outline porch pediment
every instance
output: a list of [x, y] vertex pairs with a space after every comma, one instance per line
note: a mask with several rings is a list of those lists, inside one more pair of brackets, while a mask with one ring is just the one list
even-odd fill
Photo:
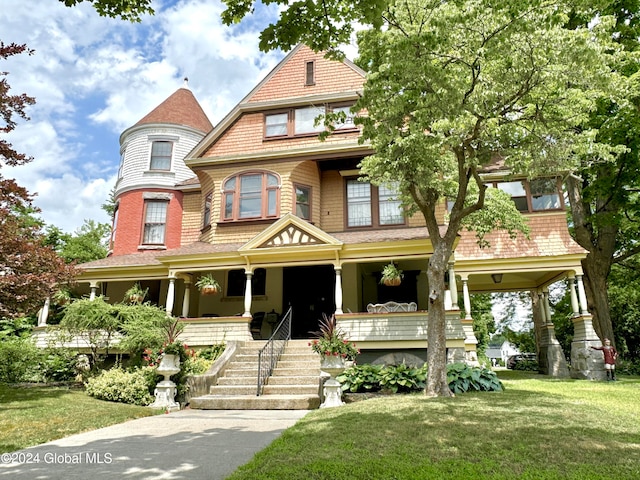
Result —
[[320, 229], [309, 223], [290, 213], [287, 213], [279, 220], [257, 235], [238, 250], [242, 254], [268, 249], [274, 249], [290, 247], [318, 247], [322, 246], [340, 249], [343, 243]]

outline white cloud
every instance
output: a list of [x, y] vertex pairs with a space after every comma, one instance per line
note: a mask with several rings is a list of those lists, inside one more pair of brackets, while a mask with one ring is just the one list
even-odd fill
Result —
[[71, 232], [80, 227], [85, 219], [109, 221], [101, 208], [114, 184], [119, 160], [119, 135], [180, 87], [184, 76], [190, 77], [190, 87], [213, 122], [219, 121], [283, 56], [278, 53], [262, 54], [258, 48], [258, 32], [276, 9], [266, 8], [261, 16], [233, 27], [226, 27], [220, 22], [221, 4], [208, 0], [180, 0], [163, 11], [160, 3], [154, 5], [157, 15], [144, 18], [140, 25], [99, 17], [87, 1], [69, 9], [56, 0], [35, 3], [22, 0], [2, 0], [0, 22], [3, 26], [0, 38], [4, 43], [25, 43], [36, 52], [33, 56], [21, 55], [0, 63], [0, 70], [11, 72], [8, 78], [12, 94], [25, 92], [36, 98], [37, 104], [29, 109], [30, 123], [21, 123], [8, 138], [16, 150], [34, 157], [33, 163], [13, 168], [4, 167], [0, 173], [37, 194], [36, 201], [46, 222]]

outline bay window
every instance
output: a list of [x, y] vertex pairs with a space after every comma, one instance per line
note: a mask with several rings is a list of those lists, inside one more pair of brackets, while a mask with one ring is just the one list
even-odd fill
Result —
[[226, 180], [223, 185], [223, 220], [228, 221], [248, 219], [276, 218], [279, 213], [279, 179], [276, 175], [266, 172], [250, 172], [236, 175]]

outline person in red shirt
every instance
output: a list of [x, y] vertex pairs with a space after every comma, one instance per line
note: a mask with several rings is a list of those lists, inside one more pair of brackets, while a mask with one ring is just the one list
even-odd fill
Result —
[[607, 376], [607, 381], [611, 380], [614, 381], [616, 380], [615, 373], [615, 365], [617, 357], [617, 352], [615, 348], [611, 345], [611, 341], [605, 337], [604, 341], [604, 345], [600, 347], [595, 347], [591, 346], [592, 349], [597, 350], [601, 350], [604, 355], [605, 368]]

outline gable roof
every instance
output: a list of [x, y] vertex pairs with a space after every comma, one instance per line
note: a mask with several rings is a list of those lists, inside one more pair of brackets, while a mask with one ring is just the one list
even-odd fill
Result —
[[[234, 124], [243, 113], [296, 105], [329, 102], [355, 101], [363, 87], [366, 73], [352, 62], [348, 60], [338, 61], [325, 58], [322, 52], [316, 53], [301, 43], [285, 56], [283, 60], [232, 109], [185, 158], [185, 164], [190, 165], [190, 159], [201, 158], [226, 130]], [[327, 71], [314, 85], [304, 85], [304, 66], [307, 61], [314, 61], [318, 72]], [[296, 86], [292, 87], [294, 81]]]
[[207, 116], [191, 91], [184, 85], [175, 92], [154, 109], [137, 122], [134, 126], [138, 126], [148, 124], [168, 124], [181, 125], [193, 128], [207, 134], [213, 127]]

